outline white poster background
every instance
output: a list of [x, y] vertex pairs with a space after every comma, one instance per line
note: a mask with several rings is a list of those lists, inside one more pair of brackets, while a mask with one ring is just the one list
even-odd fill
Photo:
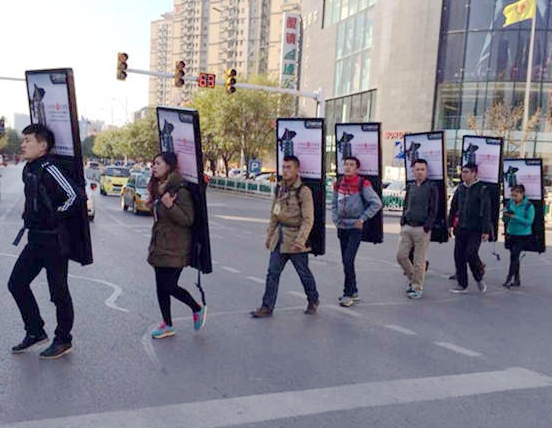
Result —
[[306, 178], [321, 179], [322, 175], [323, 126], [323, 122], [307, 119], [303, 120], [277, 120], [277, 133], [278, 139], [277, 143], [278, 163], [278, 175], [282, 175], [283, 160], [285, 155], [281, 142], [287, 130], [288, 134], [296, 133], [291, 139], [293, 147], [293, 154], [299, 159], [300, 163], [299, 173], [302, 178]]
[[492, 183], [499, 183], [500, 179], [500, 166], [501, 140], [482, 136], [465, 136], [463, 139], [462, 162], [462, 166], [474, 159], [478, 169], [478, 179], [485, 182]]
[[67, 83], [67, 77], [65, 73], [54, 73], [50, 72], [38, 73], [33, 72], [27, 75], [27, 87], [32, 123], [41, 123], [47, 126], [54, 133], [55, 141], [55, 145], [51, 151], [52, 154], [67, 156], [74, 156], [74, 146], [69, 103], [69, 97]]
[[190, 182], [199, 184], [197, 164], [197, 151], [194, 132], [193, 116], [189, 115], [182, 111], [158, 109], [158, 127], [162, 130], [166, 121], [175, 127], [171, 134], [173, 138], [174, 151], [177, 157], [179, 170], [184, 179]]
[[416, 159], [426, 159], [428, 166], [428, 179], [433, 180], [441, 180], [444, 178], [443, 171], [443, 142], [441, 133], [427, 133], [421, 134], [404, 135], [404, 142], [406, 162], [406, 178], [408, 182], [414, 180], [413, 171], [411, 165], [411, 152], [412, 144], [418, 145]]
[[515, 183], [524, 185], [525, 189], [525, 195], [528, 199], [537, 200], [542, 200], [542, 188], [541, 165], [540, 161], [521, 159], [511, 159], [509, 160], [504, 160], [503, 165], [504, 193], [504, 198], [508, 200], [511, 196], [511, 189], [512, 179], [511, 174], [515, 176]]
[[[353, 136], [349, 142], [351, 145], [351, 155], [359, 159], [361, 166], [357, 172], [361, 175], [366, 175], [379, 176], [379, 129], [377, 124], [336, 124], [336, 142], [340, 141], [345, 133]], [[343, 152], [337, 148], [337, 174], [344, 174], [344, 169]]]

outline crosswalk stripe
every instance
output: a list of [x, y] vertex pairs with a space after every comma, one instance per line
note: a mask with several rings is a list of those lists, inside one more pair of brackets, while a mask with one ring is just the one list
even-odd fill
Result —
[[67, 427], [90, 428], [94, 427], [117, 428], [124, 426], [139, 428], [166, 426], [187, 426], [199, 428], [219, 428], [249, 424], [258, 424], [272, 420], [302, 417], [310, 415], [365, 408], [457, 398], [475, 395], [552, 386], [552, 378], [530, 370], [515, 367], [504, 370], [433, 377], [373, 382], [297, 391], [291, 391], [163, 406], [65, 417], [21, 422], [0, 426], [0, 428], [50, 428]]

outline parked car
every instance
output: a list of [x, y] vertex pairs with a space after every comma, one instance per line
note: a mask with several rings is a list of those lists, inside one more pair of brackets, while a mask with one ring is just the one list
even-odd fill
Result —
[[228, 177], [231, 178], [240, 178], [244, 177], [245, 173], [245, 171], [243, 171], [239, 168], [233, 168], [228, 171]]
[[101, 175], [100, 180], [100, 195], [120, 195], [122, 187], [126, 184], [130, 176], [130, 172], [127, 168], [115, 166], [108, 166], [105, 170]]
[[148, 205], [150, 198], [149, 192], [147, 188], [148, 183], [152, 175], [141, 173], [132, 173], [128, 181], [121, 191], [121, 207], [125, 212], [130, 208], [133, 213], [136, 214], [143, 212], [151, 213], [151, 209]]
[[94, 221], [95, 217], [95, 202], [94, 191], [97, 187], [97, 183], [86, 180], [85, 183], [85, 187], [87, 198], [87, 209], [88, 217], [89, 221]]
[[262, 173], [258, 175], [254, 178], [255, 181], [268, 182], [276, 182], [277, 180], [276, 173], [274, 172], [269, 172], [265, 173]]

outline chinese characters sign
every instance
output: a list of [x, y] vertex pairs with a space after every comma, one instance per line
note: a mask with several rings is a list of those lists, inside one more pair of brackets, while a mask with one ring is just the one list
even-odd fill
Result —
[[298, 53], [301, 18], [300, 14], [285, 12], [283, 18], [282, 40], [281, 53], [281, 61], [280, 84], [281, 88], [296, 89], [297, 87], [297, 81]]

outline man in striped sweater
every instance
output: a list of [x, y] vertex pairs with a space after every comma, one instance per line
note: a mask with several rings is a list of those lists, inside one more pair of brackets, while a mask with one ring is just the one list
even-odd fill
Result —
[[42, 359], [57, 359], [72, 350], [72, 337], [70, 333], [73, 325], [74, 316], [72, 299], [67, 285], [69, 252], [69, 238], [66, 227], [67, 222], [77, 207], [81, 197], [80, 193], [61, 170], [53, 164], [48, 155], [54, 144], [54, 134], [43, 124], [34, 124], [24, 128], [21, 146], [22, 155], [27, 161], [23, 173], [25, 200], [25, 207], [23, 215], [24, 227], [13, 244], [17, 245], [24, 229], [28, 229], [28, 241], [15, 264], [9, 280], [8, 287], [14, 298], [22, 316], [26, 332], [26, 336], [20, 344], [12, 348], [12, 353], [20, 353], [48, 339], [37, 303], [30, 287], [31, 282], [38, 276], [42, 268], [46, 269], [51, 301], [56, 305], [57, 326], [52, 344], [39, 355]]

